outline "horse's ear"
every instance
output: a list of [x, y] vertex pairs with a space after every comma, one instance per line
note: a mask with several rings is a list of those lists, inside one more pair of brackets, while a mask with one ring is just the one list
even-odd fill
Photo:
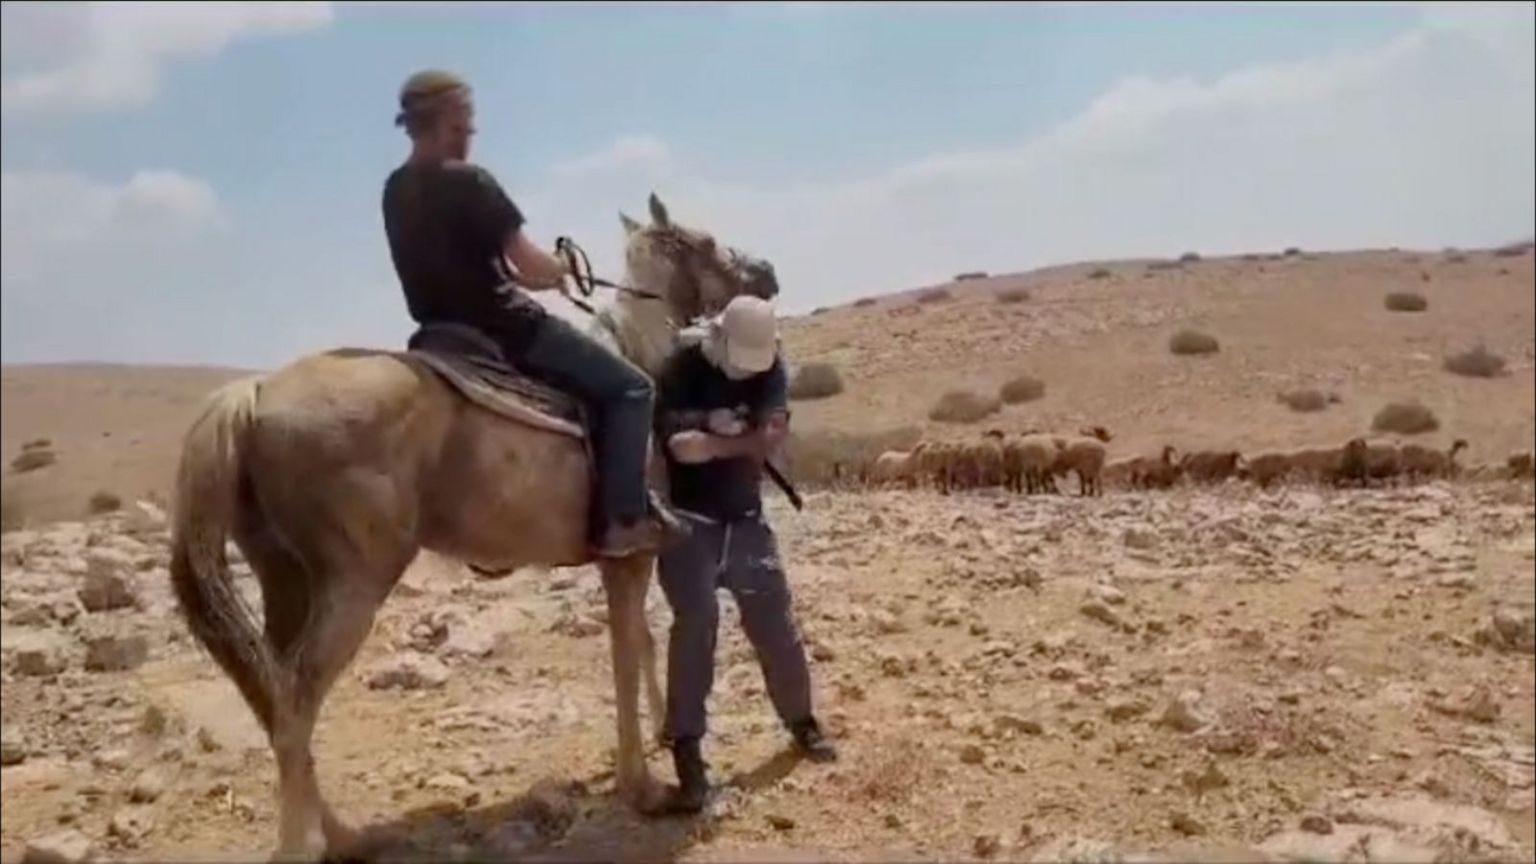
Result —
[[665, 206], [653, 191], [649, 198], [649, 206], [652, 222], [658, 227], [666, 227], [670, 225], [670, 220], [668, 212]]
[[626, 235], [631, 235], [643, 228], [638, 222], [621, 211], [619, 215], [621, 223]]

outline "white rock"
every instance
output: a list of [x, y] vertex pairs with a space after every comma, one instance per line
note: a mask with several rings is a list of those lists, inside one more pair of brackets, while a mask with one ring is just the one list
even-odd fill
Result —
[[59, 674], [69, 667], [72, 644], [63, 636], [54, 632], [8, 629], [5, 634], [4, 649], [9, 658], [11, 670], [15, 675], [45, 677]]
[[85, 668], [90, 671], [107, 672], [130, 671], [136, 669], [148, 659], [148, 639], [142, 635], [104, 635], [86, 639], [86, 649]]
[[1185, 691], [1168, 704], [1158, 722], [1162, 725], [1182, 732], [1193, 733], [1211, 724], [1214, 719], [1201, 707], [1201, 695], [1196, 691]]
[[19, 730], [12, 728], [5, 728], [0, 734], [0, 766], [9, 767], [23, 763], [30, 755], [29, 749]]
[[78, 830], [67, 829], [28, 843], [21, 860], [23, 864], [82, 864], [91, 860], [94, 852], [94, 845], [92, 840]]
[[103, 564], [101, 557], [93, 556], [89, 561], [85, 582], [77, 592], [81, 605], [89, 612], [103, 612], [137, 607], [139, 602], [132, 585], [113, 565]]

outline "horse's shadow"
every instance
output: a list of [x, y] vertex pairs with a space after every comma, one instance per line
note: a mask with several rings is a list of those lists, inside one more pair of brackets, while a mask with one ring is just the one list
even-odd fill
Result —
[[562, 783], [542, 781], [512, 799], [487, 805], [467, 806], [443, 804], [416, 809], [388, 822], [364, 828], [358, 844], [340, 860], [385, 864], [434, 861], [485, 862], [674, 861], [694, 844], [712, 836], [720, 819], [730, 818], [728, 802], [722, 806], [722, 796], [749, 795], [786, 777], [804, 757], [787, 748], [749, 771], [729, 778], [717, 789], [715, 802], [700, 815], [647, 817], [636, 813], [609, 791], [594, 789], [612, 773]]

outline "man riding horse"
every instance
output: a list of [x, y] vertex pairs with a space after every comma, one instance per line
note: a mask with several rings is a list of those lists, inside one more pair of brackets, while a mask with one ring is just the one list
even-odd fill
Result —
[[585, 405], [591, 428], [597, 476], [595, 553], [601, 557], [622, 558], [659, 547], [662, 525], [647, 518], [646, 470], [653, 399], [653, 384], [641, 370], [541, 306], [513, 281], [535, 290], [561, 289], [569, 272], [567, 261], [541, 250], [528, 236], [523, 215], [488, 170], [467, 161], [474, 116], [470, 87], [453, 73], [430, 69], [411, 76], [401, 88], [396, 122], [412, 139], [408, 160], [389, 175], [383, 192], [383, 212], [391, 255], [412, 317], [420, 324], [451, 323], [475, 328], [494, 340], [517, 370], [579, 398]]

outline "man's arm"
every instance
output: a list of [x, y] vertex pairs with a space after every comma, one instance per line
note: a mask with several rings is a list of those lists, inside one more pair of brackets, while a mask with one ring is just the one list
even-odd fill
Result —
[[754, 421], [753, 428], [741, 435], [725, 437], [700, 430], [682, 432], [668, 437], [669, 444], [678, 458], [683, 461], [696, 462], [745, 457], [761, 461], [776, 453], [786, 440], [788, 431], [787, 383], [781, 363], [776, 363], [756, 404], [747, 408]]
[[492, 249], [510, 261], [530, 289], [541, 290], [560, 287], [568, 269], [563, 261], [539, 248], [523, 229], [527, 220], [491, 174], [478, 166], [466, 166], [464, 192], [472, 230], [486, 249]]
[[562, 287], [564, 278], [569, 272], [567, 263], [558, 257], [545, 252], [529, 239], [525, 231], [518, 229], [506, 241], [504, 251], [531, 290], [548, 290]]

